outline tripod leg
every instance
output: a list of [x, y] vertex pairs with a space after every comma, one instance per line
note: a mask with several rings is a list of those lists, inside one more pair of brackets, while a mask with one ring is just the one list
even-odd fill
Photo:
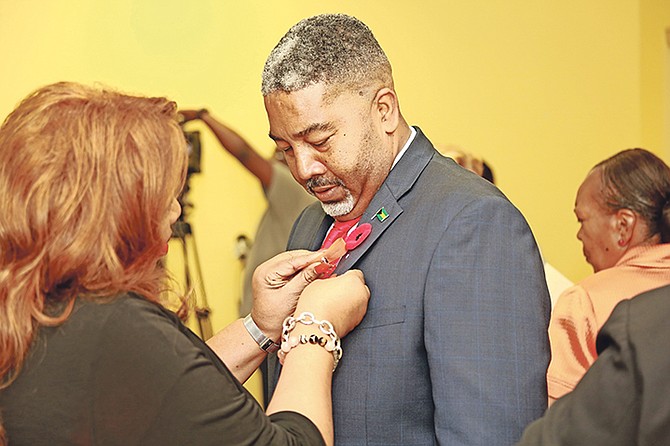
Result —
[[204, 341], [208, 339], [213, 335], [213, 330], [210, 318], [211, 309], [209, 308], [205, 290], [199, 255], [197, 250], [197, 246], [193, 232], [191, 230], [190, 238], [193, 254], [194, 267], [198, 282], [198, 293], [197, 298], [201, 305], [196, 305], [195, 311], [198, 319], [198, 323], [201, 337]]

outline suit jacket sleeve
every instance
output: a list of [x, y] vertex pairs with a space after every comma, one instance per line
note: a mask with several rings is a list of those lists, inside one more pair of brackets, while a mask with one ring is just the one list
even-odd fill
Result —
[[518, 440], [527, 424], [541, 415], [546, 407], [546, 372], [549, 356], [547, 329], [549, 314], [549, 299], [541, 260], [532, 234], [524, 219], [509, 201], [499, 196], [487, 196], [472, 201], [462, 209], [446, 229], [434, 254], [425, 291], [425, 343], [429, 362], [435, 408], [436, 435], [440, 444], [461, 445], [469, 444], [508, 445]]
[[598, 335], [597, 342], [598, 358], [573, 391], [557, 401], [545, 415], [528, 427], [518, 445], [571, 445], [580, 444], [617, 446], [666, 444], [670, 435], [670, 405], [667, 400], [670, 389], [670, 363], [667, 344], [670, 333], [668, 318], [670, 314], [670, 287], [665, 287], [619, 303]]
[[639, 412], [639, 405], [636, 400], [635, 367], [626, 328], [628, 315], [627, 306], [621, 306], [612, 316], [600, 335], [602, 341], [608, 344], [607, 349], [594, 364], [574, 390], [553, 404], [545, 416], [528, 427], [518, 445], [544, 445], [605, 444], [613, 446], [638, 444], [635, 438], [631, 437], [632, 428], [627, 414], [636, 419]]

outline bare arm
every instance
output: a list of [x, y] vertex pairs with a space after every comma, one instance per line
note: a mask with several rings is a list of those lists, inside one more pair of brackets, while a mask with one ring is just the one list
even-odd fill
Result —
[[[262, 332], [276, 343], [279, 339], [281, 334], [281, 326], [285, 317], [293, 313], [300, 294], [306, 286], [317, 278], [318, 274], [315, 270], [323, 253], [304, 251], [289, 251], [274, 257], [257, 268], [253, 281], [254, 295], [254, 307], [252, 311], [252, 318]], [[262, 362], [267, 353], [260, 349], [243, 324], [243, 319], [238, 319], [209, 339], [207, 343], [217, 354], [240, 382], [245, 382]]]
[[[308, 344], [298, 344], [287, 353], [282, 371], [273, 397], [268, 406], [267, 413], [271, 414], [282, 411], [295, 411], [307, 416], [318, 428], [327, 444], [334, 444], [332, 412], [332, 384], [333, 354], [321, 346]], [[325, 319], [332, 323], [337, 334], [342, 338], [359, 324], [365, 313], [369, 296], [369, 291], [363, 280], [363, 274], [357, 270], [351, 270], [340, 276], [328, 279], [317, 280], [305, 289], [296, 308], [296, 315], [306, 311], [312, 313], [317, 320]], [[314, 334], [321, 336], [319, 328], [314, 325], [297, 324], [290, 336], [309, 335]]]
[[[313, 260], [325, 257], [332, 260], [328, 252], [290, 251], [279, 255], [259, 267], [255, 275], [255, 304], [253, 314], [259, 328], [271, 338], [280, 341], [281, 323], [277, 324], [277, 315], [298, 314], [307, 311], [313, 314], [318, 320], [324, 319], [331, 322], [338, 336], [344, 336], [360, 323], [365, 313], [370, 293], [360, 271], [352, 270], [340, 276], [327, 279], [317, 280], [316, 266], [322, 264]], [[268, 415], [285, 411], [298, 412], [310, 419], [317, 426], [328, 446], [334, 443], [332, 412], [332, 375], [334, 360], [332, 353], [321, 346], [307, 343], [297, 345], [288, 352], [277, 388], [267, 410]], [[265, 354], [246, 331], [241, 318], [213, 337], [208, 343], [222, 359], [240, 381], [245, 381], [261, 362]], [[322, 336], [318, 326], [298, 323], [292, 332], [292, 336], [316, 334]], [[293, 269], [299, 271], [289, 280], [287, 272]], [[299, 294], [299, 301], [293, 296], [295, 292]], [[273, 298], [277, 296], [285, 296], [279, 300]], [[270, 306], [276, 306], [275, 311], [271, 311]]]
[[261, 364], [266, 355], [259, 347], [251, 337], [244, 327], [242, 318], [235, 321], [217, 333], [207, 341], [208, 346], [214, 350], [238, 380], [243, 383], [248, 379]]
[[[284, 252], [261, 264], [254, 273], [252, 284], [254, 300], [251, 315], [258, 328], [268, 337], [278, 344], [281, 335], [282, 323], [286, 317], [294, 313], [301, 294], [307, 286], [319, 277], [320, 272], [321, 259], [326, 258], [329, 262], [344, 255], [344, 243], [336, 243], [326, 250], [314, 252], [302, 250]], [[245, 382], [260, 365], [266, 354], [257, 344], [244, 326], [243, 319], [238, 319], [209, 339], [207, 343], [217, 354], [240, 382]]]

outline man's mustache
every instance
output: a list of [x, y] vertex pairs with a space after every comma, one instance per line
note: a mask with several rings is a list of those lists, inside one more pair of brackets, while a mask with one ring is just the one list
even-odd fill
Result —
[[313, 189], [317, 187], [332, 186], [344, 186], [344, 183], [340, 179], [334, 178], [336, 179], [330, 179], [322, 176], [320, 177], [313, 177], [306, 181], [305, 186], [310, 193], [314, 194]]

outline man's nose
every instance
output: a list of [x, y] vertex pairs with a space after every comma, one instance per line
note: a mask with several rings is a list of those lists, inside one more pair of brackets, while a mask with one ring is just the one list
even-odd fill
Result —
[[311, 149], [308, 148], [302, 149], [295, 150], [295, 162], [296, 174], [299, 179], [303, 181], [306, 181], [315, 176], [322, 175], [326, 172], [325, 166], [315, 155]]

